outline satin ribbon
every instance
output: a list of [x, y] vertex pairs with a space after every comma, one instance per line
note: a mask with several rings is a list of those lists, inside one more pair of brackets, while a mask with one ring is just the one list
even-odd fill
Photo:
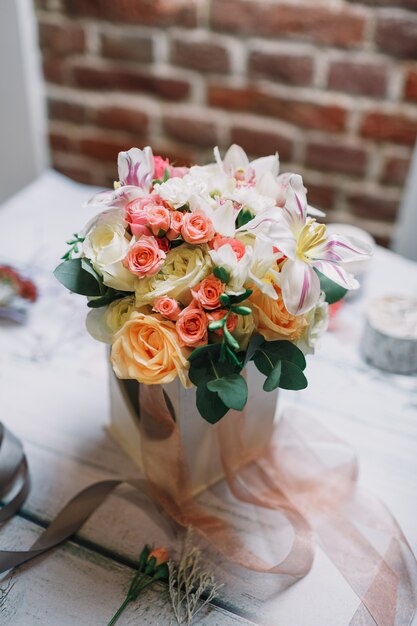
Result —
[[[134, 478], [113, 478], [95, 483], [84, 489], [69, 501], [28, 551], [0, 551], [0, 573], [17, 566], [54, 547], [78, 531], [89, 517], [119, 484], [128, 483], [158, 503], [180, 525], [193, 527], [232, 562], [255, 571], [278, 575], [293, 583], [310, 572], [314, 560], [314, 536], [358, 596], [361, 603], [349, 626], [409, 626], [417, 604], [417, 564], [412, 551], [396, 521], [378, 500], [357, 490], [357, 466], [355, 456], [348, 447], [312, 418], [301, 413], [288, 413], [281, 418], [271, 445], [242, 467], [242, 460], [248, 456], [242, 415], [232, 411], [214, 427], [217, 432], [218, 448], [229, 489], [238, 500], [267, 509], [277, 517], [277, 528], [284, 518], [294, 537], [286, 555], [277, 563], [270, 563], [248, 548], [238, 530], [219, 517], [205, 510], [192, 496], [192, 487], [178, 426], [170, 411], [162, 387], [140, 386], [138, 426], [141, 434], [142, 456], [146, 480]], [[24, 500], [28, 490], [27, 464], [19, 441], [3, 428], [0, 453], [0, 487], [3, 495], [21, 478], [23, 482], [17, 494], [1, 511], [5, 520], [15, 513]], [[369, 535], [375, 532], [386, 539], [383, 547]]]

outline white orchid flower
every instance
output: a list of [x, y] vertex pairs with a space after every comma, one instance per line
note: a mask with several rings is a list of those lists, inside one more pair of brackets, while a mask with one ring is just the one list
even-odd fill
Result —
[[238, 259], [231, 245], [227, 243], [215, 250], [210, 250], [209, 254], [215, 266], [224, 268], [227, 272], [229, 276], [229, 281], [225, 288], [225, 292], [230, 295], [239, 295], [245, 291], [244, 285], [247, 280], [252, 256], [250, 252], [251, 248], [248, 246], [244, 255]]
[[118, 156], [118, 169], [119, 181], [115, 185], [116, 189], [101, 191], [95, 194], [85, 205], [90, 206], [124, 208], [128, 202], [148, 193], [149, 193], [154, 176], [154, 159], [152, 149], [148, 146], [142, 150], [138, 148], [132, 148], [126, 152], [120, 152]]
[[214, 149], [215, 160], [221, 171], [231, 177], [244, 182], [255, 182], [262, 177], [265, 173], [269, 171], [277, 177], [279, 169], [279, 161], [278, 154], [259, 158], [250, 162], [244, 149], [234, 143], [228, 150], [223, 160], [222, 160], [219, 149], [216, 145]]
[[202, 210], [210, 219], [216, 232], [224, 237], [234, 238], [235, 233], [235, 213], [232, 202], [228, 200], [221, 202], [216, 202], [215, 207], [206, 199], [202, 197], [194, 196], [190, 198], [189, 206], [191, 211]]
[[274, 262], [282, 255], [279, 253], [274, 253], [272, 244], [257, 238], [252, 251], [251, 262], [248, 276], [248, 280], [259, 288], [259, 290], [272, 299], [276, 300], [278, 297], [272, 283], [276, 281], [278, 272], [273, 269]]
[[118, 166], [119, 180], [122, 186], [132, 185], [142, 188], [144, 191], [149, 192], [154, 178], [154, 158], [152, 148], [148, 146], [142, 150], [138, 148], [132, 148], [126, 152], [120, 152], [118, 156]]
[[337, 264], [346, 263], [368, 257], [371, 253], [370, 247], [349, 238], [336, 235], [328, 235], [325, 225], [319, 224], [314, 219], [307, 216], [307, 204], [305, 190], [300, 176], [292, 175], [288, 182], [285, 206], [282, 210], [283, 219], [278, 224], [281, 231], [276, 241], [277, 246], [287, 258], [277, 276], [277, 282], [281, 289], [285, 305], [289, 312], [295, 315], [306, 313], [316, 305], [320, 296], [320, 282], [314, 268], [342, 287], [349, 290], [358, 288], [359, 284], [355, 278]]

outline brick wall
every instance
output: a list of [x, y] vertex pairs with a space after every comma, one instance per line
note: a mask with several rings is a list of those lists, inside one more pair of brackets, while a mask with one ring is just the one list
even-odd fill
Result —
[[223, 148], [233, 142], [241, 144], [253, 157], [278, 150], [284, 168], [301, 171], [309, 188], [309, 201], [328, 212], [328, 219], [350, 221], [364, 226], [382, 242], [388, 242], [417, 133], [417, 0], [124, 0], [36, 0], [44, 73], [47, 84], [50, 141], [54, 167], [77, 180], [102, 185], [111, 184], [115, 176], [115, 161], [118, 150], [149, 144], [179, 164], [211, 161], [211, 147], [217, 143]]

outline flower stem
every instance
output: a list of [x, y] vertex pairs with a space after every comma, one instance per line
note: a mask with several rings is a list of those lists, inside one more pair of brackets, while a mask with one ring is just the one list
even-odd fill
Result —
[[108, 623], [107, 626], [113, 626], [117, 621], [130, 602], [131, 600], [129, 596], [127, 596], [116, 612]]

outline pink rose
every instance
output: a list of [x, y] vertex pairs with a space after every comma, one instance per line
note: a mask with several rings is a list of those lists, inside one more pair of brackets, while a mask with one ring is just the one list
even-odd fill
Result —
[[177, 177], [182, 178], [189, 172], [189, 168], [187, 167], [176, 167], [170, 166], [170, 177]]
[[235, 254], [238, 261], [243, 257], [246, 251], [246, 247], [245, 247], [244, 243], [239, 240], [230, 238], [220, 237], [214, 240], [213, 244], [213, 248], [216, 250], [224, 245], [229, 244], [232, 248]]
[[193, 212], [184, 214], [183, 223], [181, 230], [181, 235], [186, 242], [192, 244], [197, 244], [206, 243], [214, 237], [215, 233], [211, 220], [201, 209]]
[[195, 287], [192, 291], [194, 298], [200, 303], [203, 308], [210, 310], [215, 309], [221, 306], [219, 299], [219, 297], [224, 291], [224, 284], [215, 276], [211, 275], [203, 280], [200, 284]]
[[154, 156], [154, 179], [163, 180], [164, 178], [166, 168], [169, 172], [170, 166], [170, 164], [168, 159], [164, 159], [160, 156]]
[[208, 333], [207, 331], [208, 321], [206, 313], [200, 308], [193, 303], [192, 303], [180, 313], [176, 325], [176, 331], [182, 346], [194, 347], [198, 347], [206, 344], [208, 339]]
[[[230, 313], [226, 322], [226, 327], [229, 332], [233, 332], [237, 326], [238, 320], [238, 315], [234, 312]], [[222, 310], [218, 310], [207, 314], [209, 322], [216, 321], [222, 319], [228, 312], [224, 309]], [[223, 329], [219, 329], [213, 332], [221, 336], [224, 334]]]
[[149, 234], [149, 231], [147, 227], [147, 219], [146, 206], [153, 201], [151, 196], [143, 196], [145, 197], [140, 197], [133, 200], [126, 205], [125, 214], [126, 221], [130, 224], [130, 228], [133, 235], [139, 237], [144, 234]]
[[177, 301], [173, 298], [166, 296], [162, 296], [156, 300], [154, 306], [152, 310], [159, 313], [169, 320], [176, 321], [178, 317], [181, 312], [181, 309]]
[[170, 227], [166, 235], [169, 240], [173, 240], [179, 237], [180, 235], [183, 222], [183, 213], [180, 211], [170, 211]]
[[160, 236], [164, 235], [169, 228], [170, 222], [170, 211], [162, 205], [152, 204], [146, 207], [146, 214], [148, 222], [148, 226], [154, 236]]
[[154, 237], [142, 236], [139, 240], [132, 245], [123, 261], [123, 265], [131, 272], [141, 278], [145, 276], [151, 276], [157, 273], [160, 269], [166, 256], [165, 252], [160, 249], [155, 238]]

